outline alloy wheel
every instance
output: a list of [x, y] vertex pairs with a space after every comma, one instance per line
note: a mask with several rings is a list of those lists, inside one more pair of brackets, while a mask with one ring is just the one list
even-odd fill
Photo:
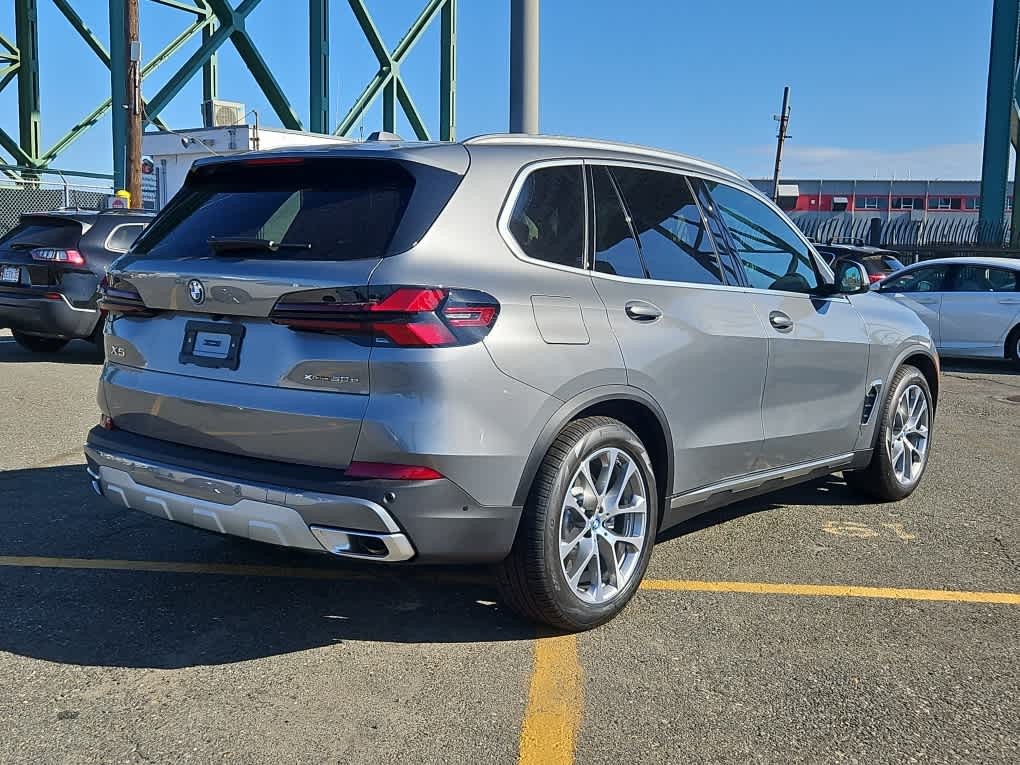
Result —
[[930, 412], [927, 398], [920, 385], [912, 384], [906, 387], [895, 404], [892, 421], [888, 430], [886, 439], [890, 460], [897, 480], [902, 484], [910, 484], [918, 478], [924, 467], [927, 456], [930, 424]]
[[562, 504], [559, 523], [559, 555], [563, 574], [574, 595], [586, 603], [597, 604], [608, 602], [624, 589], [633, 576], [646, 543], [646, 529], [648, 521], [647, 490], [643, 476], [634, 458], [620, 448], [609, 447], [596, 450], [583, 459], [570, 482]]

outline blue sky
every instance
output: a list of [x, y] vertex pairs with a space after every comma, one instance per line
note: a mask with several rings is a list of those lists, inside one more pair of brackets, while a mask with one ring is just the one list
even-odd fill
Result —
[[[681, 0], [546, 0], [542, 3], [541, 122], [542, 132], [591, 136], [648, 144], [705, 156], [755, 178], [770, 175], [782, 86], [792, 86], [792, 115], [784, 176], [818, 177], [974, 178], [979, 177], [992, 0], [859, 0], [851, 4], [800, 0], [720, 0], [710, 3]], [[458, 51], [458, 136], [506, 130], [508, 119], [508, 0], [460, 0]], [[50, 145], [109, 93], [109, 74], [48, 0], [39, 0], [44, 145]], [[302, 0], [264, 0], [249, 18], [248, 29], [303, 120], [308, 121], [307, 4]], [[332, 0], [332, 120], [338, 122], [376, 70], [374, 58], [345, 0]], [[434, 133], [438, 126], [438, 21], [409, 56], [402, 71], [421, 112]], [[258, 108], [266, 125], [279, 123], [229, 42], [220, 54], [220, 97]], [[64, 168], [107, 172], [111, 168], [109, 116], [65, 152], [55, 164]], [[188, 15], [142, 0], [142, 39], [146, 61], [187, 25]], [[366, 0], [386, 43], [392, 48], [424, 4], [424, 0]], [[176, 130], [200, 124], [201, 84], [196, 78], [161, 115]], [[75, 0], [75, 7], [100, 38], [107, 41], [106, 0]], [[144, 92], [151, 96], [198, 45], [196, 39], [145, 80]], [[17, 135], [16, 89], [13, 83], [0, 96], [0, 127]], [[14, 38], [13, 2], [0, 9], [0, 33]], [[378, 104], [365, 121], [365, 134], [380, 126]], [[398, 130], [407, 137], [413, 133], [404, 122]]]

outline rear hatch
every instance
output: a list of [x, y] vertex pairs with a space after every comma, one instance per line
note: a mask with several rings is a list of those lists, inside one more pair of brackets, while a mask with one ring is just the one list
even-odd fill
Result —
[[35, 214], [23, 216], [17, 226], [0, 239], [0, 288], [59, 287], [61, 278], [66, 272], [87, 271], [82, 256], [77, 250], [85, 224], [73, 218], [57, 215]]
[[381, 259], [409, 248], [426, 232], [457, 186], [467, 163], [440, 151], [437, 164], [419, 163], [381, 151], [352, 151], [349, 156], [257, 155], [196, 165], [183, 189], [111, 271], [103, 300], [112, 315], [102, 396], [117, 427], [143, 435], [197, 447], [303, 464], [345, 467], [351, 459], [368, 400], [371, 338], [322, 325], [321, 314], [351, 311], [380, 301], [369, 289], [372, 272]]

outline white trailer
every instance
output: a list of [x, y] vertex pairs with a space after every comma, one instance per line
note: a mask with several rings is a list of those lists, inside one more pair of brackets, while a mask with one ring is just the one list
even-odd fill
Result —
[[146, 159], [151, 161], [151, 166], [145, 166], [143, 176], [143, 205], [148, 209], [160, 209], [180, 189], [193, 162], [199, 158], [220, 155], [231, 155], [249, 151], [275, 149], [293, 146], [352, 143], [351, 139], [335, 136], [276, 128], [258, 127], [254, 125], [239, 124], [230, 126], [193, 129], [173, 132], [159, 131], [148, 132], [143, 135], [142, 151]]

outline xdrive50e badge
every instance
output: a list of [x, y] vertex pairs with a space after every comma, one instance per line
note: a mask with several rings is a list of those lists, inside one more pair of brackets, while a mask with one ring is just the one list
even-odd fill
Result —
[[193, 279], [188, 282], [187, 287], [189, 296], [193, 303], [198, 304], [202, 304], [205, 299], [205, 291], [204, 286], [200, 280], [196, 279]]

